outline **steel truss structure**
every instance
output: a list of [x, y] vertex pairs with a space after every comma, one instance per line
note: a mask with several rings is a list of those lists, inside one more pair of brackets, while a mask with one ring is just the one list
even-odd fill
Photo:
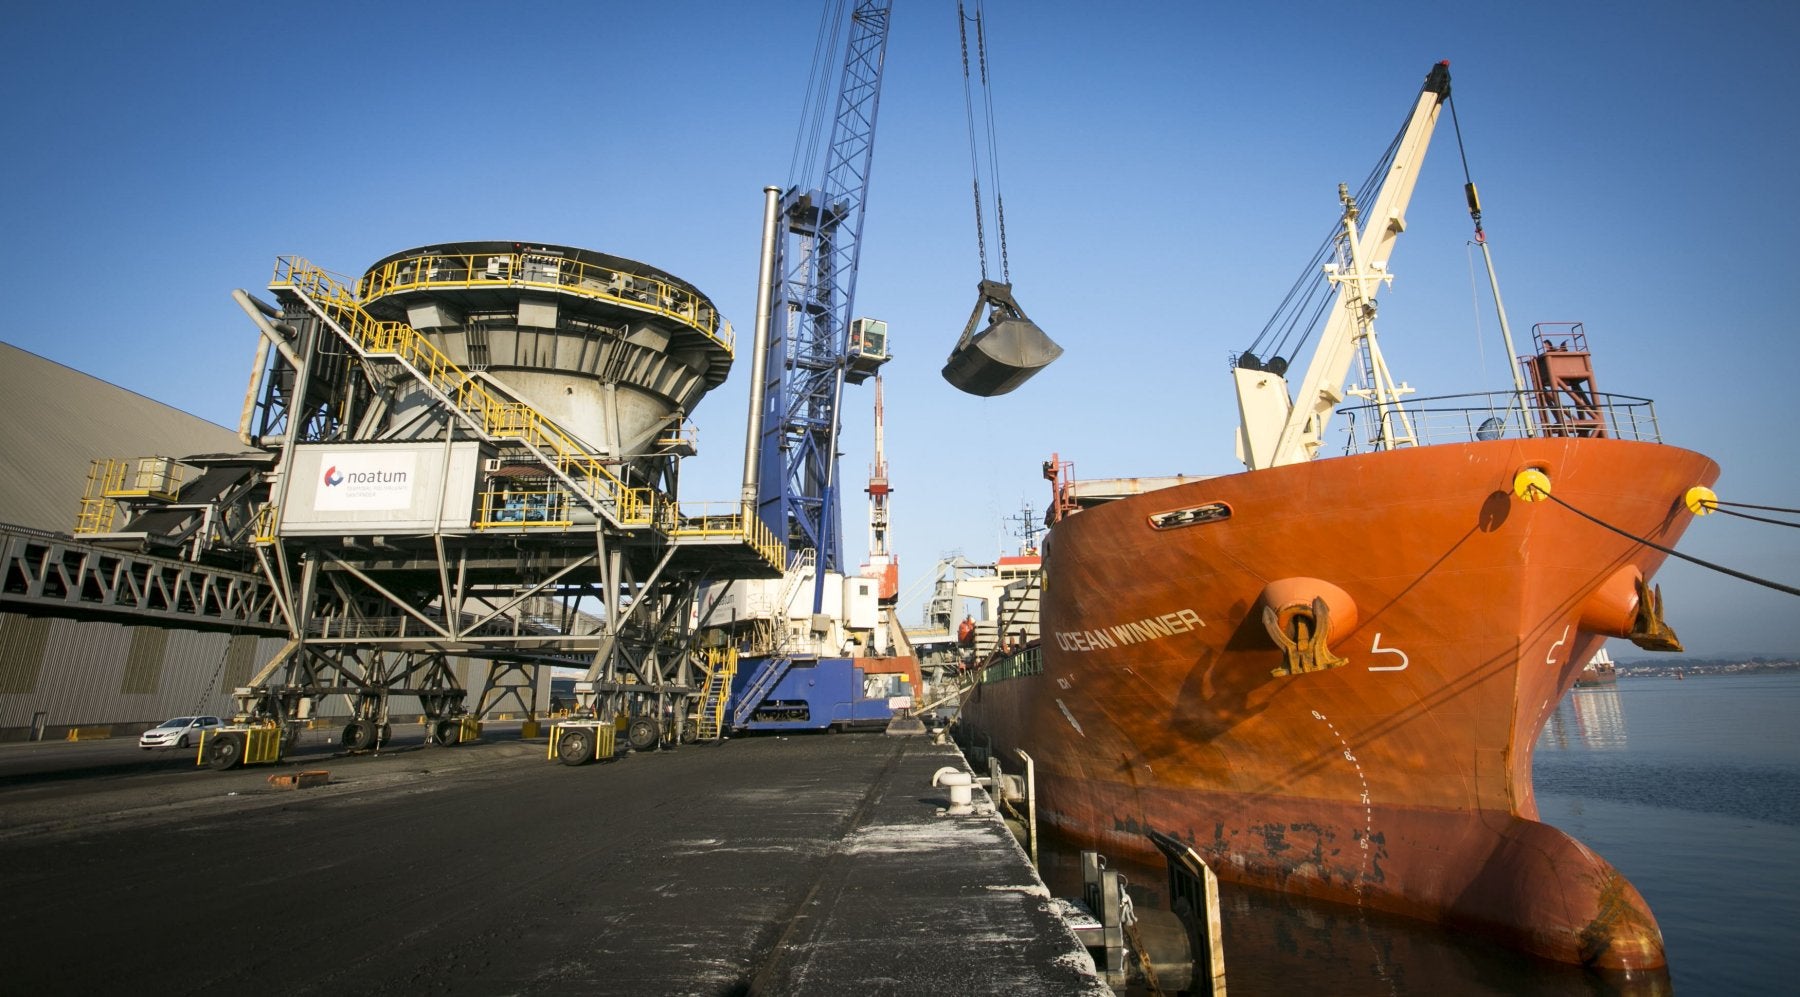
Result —
[[836, 443], [843, 384], [861, 382], [887, 359], [883, 342], [879, 354], [861, 354], [850, 340], [864, 214], [892, 0], [860, 0], [852, 14], [840, 87], [821, 181], [817, 186], [795, 185], [782, 196], [774, 272], [777, 276], [765, 373], [757, 512], [791, 550], [815, 550], [821, 579], [828, 572], [842, 572], [840, 489]]
[[[674, 278], [632, 261], [561, 247], [468, 243], [414, 251], [378, 263], [354, 285], [295, 257], [277, 261], [271, 303], [240, 291], [236, 296], [261, 335], [240, 435], [272, 457], [251, 488], [230, 489], [232, 508], [203, 514], [258, 525], [229, 537], [215, 530], [195, 555], [245, 569], [221, 573], [253, 590], [260, 620], [289, 639], [237, 694], [247, 722], [280, 724], [300, 719], [323, 697], [344, 695], [353, 709], [344, 742], [378, 743], [409, 696], [445, 743], [456, 743], [454, 721], [511, 705], [531, 720], [548, 713], [546, 667], [582, 668], [585, 711], [598, 718], [649, 716], [655, 741], [692, 735], [712, 664], [695, 642], [694, 593], [703, 582], [779, 575], [781, 547], [746, 507], [689, 512], [676, 501], [679, 461], [694, 450], [684, 415], [730, 368], [730, 333], [704, 298]], [[117, 494], [130, 524], [164, 516], [180, 493]], [[469, 659], [487, 664], [479, 691], [470, 688]], [[366, 470], [385, 459], [404, 470]], [[405, 500], [384, 504], [383, 487]]]

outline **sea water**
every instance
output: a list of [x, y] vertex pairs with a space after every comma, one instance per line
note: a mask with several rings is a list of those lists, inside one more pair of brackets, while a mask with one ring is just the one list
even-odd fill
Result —
[[1639, 889], [1662, 927], [1674, 990], [1684, 994], [1783, 994], [1800, 992], [1793, 963], [1794, 945], [1800, 938], [1800, 673], [1695, 675], [1685, 679], [1624, 677], [1612, 686], [1573, 690], [1539, 740], [1534, 769], [1542, 819], [1563, 829], [1607, 859]]
[[[1669, 970], [1622, 979], [1535, 960], [1504, 948], [1408, 920], [1221, 883], [1228, 988], [1231, 995], [1650, 994], [1800, 994], [1800, 973], [1791, 965], [1800, 927], [1800, 673], [1620, 679], [1615, 685], [1575, 690], [1560, 705], [1536, 746], [1535, 779], [1541, 819], [1566, 831], [1612, 863], [1643, 894], [1664, 933]], [[1044, 878], [1058, 895], [1079, 896], [1080, 884], [1074, 852], [1051, 844], [1044, 853]], [[1140, 903], [1166, 904], [1162, 870], [1124, 867]]]

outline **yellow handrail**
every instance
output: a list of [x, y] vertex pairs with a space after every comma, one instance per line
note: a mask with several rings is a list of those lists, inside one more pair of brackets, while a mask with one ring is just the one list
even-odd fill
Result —
[[755, 513], [749, 504], [741, 504], [727, 512], [711, 512], [711, 508], [725, 503], [690, 503], [682, 509], [679, 521], [668, 531], [672, 537], [741, 537], [775, 568], [785, 569], [785, 548], [772, 531]]
[[568, 505], [569, 493], [559, 490], [525, 490], [502, 488], [480, 492], [480, 507], [477, 518], [472, 525], [479, 529], [523, 529], [566, 528], [573, 525]]
[[725, 710], [729, 699], [732, 680], [737, 670], [738, 650], [735, 646], [708, 648], [703, 666], [708, 676], [702, 687], [706, 690], [696, 715], [696, 732], [699, 738], [705, 740], [716, 740], [722, 732]]
[[278, 537], [278, 507], [272, 503], [263, 503], [257, 507], [255, 517], [254, 542], [260, 545], [274, 544]]
[[516, 253], [422, 254], [389, 261], [364, 276], [357, 289], [358, 299], [364, 301], [398, 291], [451, 287], [490, 287], [499, 284], [548, 288], [658, 314], [679, 321], [728, 351], [734, 347], [731, 327], [698, 294], [670, 282], [551, 254], [523, 252]]
[[489, 437], [518, 439], [535, 448], [548, 451], [557, 472], [573, 480], [587, 494], [610, 499], [617, 503], [622, 520], [649, 522], [648, 516], [626, 511], [641, 501], [634, 493], [648, 489], [631, 489], [595, 455], [588, 453], [569, 434], [529, 405], [494, 394], [484, 383], [463, 370], [424, 336], [405, 323], [379, 321], [370, 316], [346, 286], [326, 271], [297, 256], [278, 257], [272, 286], [291, 287], [305, 294], [367, 352], [392, 355], [411, 366], [429, 385], [478, 422]]
[[73, 533], [79, 536], [113, 532], [119, 509], [116, 499], [136, 499], [175, 500], [182, 484], [185, 466], [171, 458], [158, 456], [126, 459], [100, 458], [92, 460]]

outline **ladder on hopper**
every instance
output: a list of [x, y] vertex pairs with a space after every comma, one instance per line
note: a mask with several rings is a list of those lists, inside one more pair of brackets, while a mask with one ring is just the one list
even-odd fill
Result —
[[737, 701], [733, 711], [733, 725], [742, 726], [791, 667], [792, 657], [788, 650], [789, 640], [788, 607], [811, 570], [816, 567], [816, 550], [807, 548], [796, 553], [786, 573], [780, 594], [771, 614], [774, 624], [773, 643], [768, 655]]
[[760, 668], [738, 698], [732, 716], [734, 726], [743, 726], [751, 717], [757, 708], [785, 675], [792, 664], [792, 657], [784, 653], [779, 653], [764, 659]]
[[297, 256], [279, 257], [271, 289], [289, 291], [365, 360], [384, 360], [400, 365], [485, 439], [513, 441], [525, 446], [594, 511], [619, 526], [651, 525], [655, 497], [651, 489], [630, 487], [573, 436], [525, 402], [505, 397], [489, 379], [464, 371], [424, 336], [405, 322], [381, 322], [368, 314], [352, 291], [326, 271]]
[[730, 691], [731, 682], [736, 673], [738, 656], [736, 647], [712, 648], [707, 653], [708, 678], [702, 698], [696, 724], [696, 738], [705, 741], [717, 740], [722, 736], [725, 710]]

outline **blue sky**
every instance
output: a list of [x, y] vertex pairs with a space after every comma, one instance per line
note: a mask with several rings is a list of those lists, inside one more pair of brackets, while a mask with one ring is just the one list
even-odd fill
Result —
[[[1800, 9], [1785, 2], [1406, 4], [1351, 10], [1336, 4], [987, 2], [1012, 276], [1019, 302], [1069, 352], [1015, 394], [983, 400], [956, 393], [937, 374], [975, 299], [976, 261], [954, 0], [896, 0], [865, 230], [857, 311], [889, 321], [896, 355], [886, 375], [895, 544], [908, 588], [950, 550], [985, 560], [1013, 547], [1004, 518], [1046, 498], [1037, 466], [1057, 451], [1084, 477], [1230, 472], [1235, 418], [1225, 358], [1250, 342], [1336, 215], [1335, 185], [1365, 176], [1435, 60], [1450, 59], [1460, 122], [1513, 325], [1522, 341], [1535, 321], [1585, 322], [1602, 390], [1654, 397], [1666, 441], [1714, 456], [1726, 500], [1800, 506], [1789, 400], [1799, 363], [1786, 244], [1800, 119], [1791, 53], [1800, 42]], [[762, 186], [787, 183], [819, 9], [810, 1], [370, 5], [71, 2], [16, 9], [4, 34], [1, 281], [8, 297], [0, 339], [229, 426], [238, 418], [255, 335], [228, 293], [265, 286], [277, 254], [297, 254], [349, 274], [394, 251], [442, 240], [507, 239], [582, 246], [641, 260], [691, 280], [750, 338]], [[1379, 324], [1390, 365], [1424, 396], [1506, 387], [1489, 307], [1476, 301], [1453, 135], [1440, 129], [1409, 214]], [[1660, 575], [1672, 622], [1695, 654], [1800, 651], [1800, 607], [1793, 598], [1673, 561]], [[731, 380], [694, 412], [703, 450], [684, 470], [684, 500], [736, 496], [749, 357], [741, 352]], [[1713, 516], [1691, 527], [1683, 551], [1791, 585], [1800, 583], [1800, 539], [1791, 531]], [[872, 390], [845, 403], [844, 472], [855, 483], [868, 472]], [[854, 492], [845, 509], [847, 551], [864, 550], [864, 505]]]

